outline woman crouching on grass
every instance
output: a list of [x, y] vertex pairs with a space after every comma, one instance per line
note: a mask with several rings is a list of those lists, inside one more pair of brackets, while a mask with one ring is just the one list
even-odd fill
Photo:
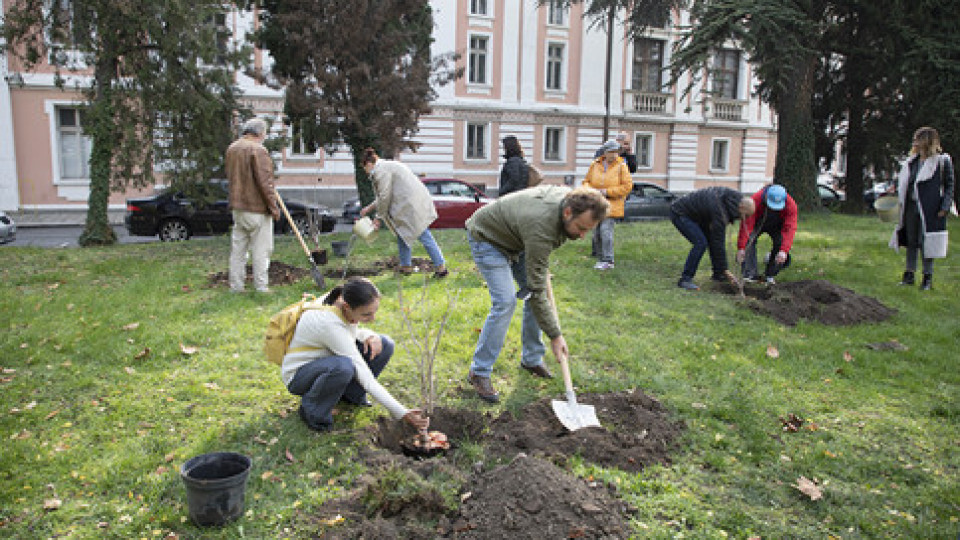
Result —
[[305, 310], [299, 320], [282, 365], [282, 379], [291, 393], [302, 397], [299, 414], [309, 428], [318, 431], [327, 431], [332, 427], [334, 406], [341, 400], [361, 406], [370, 406], [365, 396], [369, 392], [375, 401], [386, 407], [394, 419], [401, 419], [418, 430], [426, 430], [430, 421], [418, 409], [408, 409], [396, 400], [376, 379], [388, 362], [394, 351], [394, 342], [388, 337], [357, 326], [361, 322], [373, 322], [380, 303], [380, 293], [372, 282], [364, 278], [351, 278], [344, 285], [335, 287], [322, 300], [323, 308]]

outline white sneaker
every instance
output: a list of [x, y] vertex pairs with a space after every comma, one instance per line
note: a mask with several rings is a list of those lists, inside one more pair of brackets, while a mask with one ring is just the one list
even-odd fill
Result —
[[776, 283], [775, 279], [773, 277], [769, 276], [765, 278], [765, 283], [768, 285], [775, 285]]
[[594, 269], [602, 270], [606, 270], [613, 269], [614, 267], [614, 263], [601, 261], [595, 264]]

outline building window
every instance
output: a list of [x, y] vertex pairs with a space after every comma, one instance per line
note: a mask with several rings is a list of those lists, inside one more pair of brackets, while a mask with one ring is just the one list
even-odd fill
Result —
[[470, 15], [479, 15], [484, 16], [488, 15], [488, 9], [486, 0], [470, 0]]
[[314, 127], [309, 119], [301, 119], [293, 122], [290, 128], [290, 153], [293, 155], [308, 155], [312, 156], [316, 154], [318, 147], [312, 140], [311, 133]]
[[481, 124], [467, 123], [466, 150], [466, 159], [486, 159], [487, 155], [486, 151], [487, 147], [487, 128], [486, 124]]
[[637, 134], [635, 138], [635, 143], [634, 150], [637, 161], [637, 167], [640, 168], [649, 169], [653, 167], [653, 134]]
[[227, 25], [227, 14], [223, 12], [219, 12], [210, 16], [208, 23], [215, 33], [216, 53], [214, 64], [221, 67], [226, 65], [229, 52], [229, 46], [232, 33], [230, 29]]
[[550, 90], [563, 90], [563, 78], [564, 44], [552, 43], [548, 45], [546, 83], [546, 88]]
[[640, 38], [634, 41], [634, 54], [632, 80], [632, 89], [647, 92], [662, 92], [663, 82], [664, 41], [646, 38]]
[[724, 172], [728, 171], [729, 163], [729, 149], [730, 141], [727, 139], [714, 139], [712, 143], [712, 148], [710, 166], [711, 171], [718, 172]]
[[544, 133], [544, 142], [543, 157], [544, 161], [563, 161], [563, 154], [562, 152], [564, 140], [564, 130], [560, 127], [546, 127]]
[[84, 135], [82, 129], [83, 115], [77, 108], [67, 107], [56, 108], [58, 139], [58, 152], [60, 167], [60, 178], [66, 180], [89, 180], [89, 163], [91, 151], [91, 139]]
[[550, 0], [549, 3], [547, 20], [548, 24], [558, 26], [565, 26], [567, 17], [567, 9], [560, 0]]
[[484, 36], [471, 36], [470, 40], [468, 70], [468, 82], [476, 84], [487, 84], [487, 68], [488, 46], [489, 38]]
[[712, 92], [717, 97], [728, 99], [737, 99], [738, 95], [738, 86], [740, 55], [739, 51], [731, 49], [722, 49], [717, 51], [714, 57], [714, 63], [711, 74]]

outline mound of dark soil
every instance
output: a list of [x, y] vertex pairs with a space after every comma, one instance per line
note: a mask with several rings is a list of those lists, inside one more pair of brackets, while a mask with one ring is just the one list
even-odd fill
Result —
[[[829, 325], [840, 326], [883, 321], [895, 314], [896, 310], [883, 305], [879, 300], [859, 295], [853, 291], [824, 280], [803, 280], [794, 282], [785, 282], [770, 286], [748, 284], [744, 289], [747, 305], [756, 312], [773, 318], [782, 324], [794, 326], [801, 318]], [[739, 294], [738, 289], [728, 284], [718, 285], [720, 291], [727, 294]]]
[[478, 476], [463, 497], [460, 514], [451, 531], [439, 531], [453, 538], [474, 540], [527, 539], [531, 540], [572, 538], [611, 539], [630, 538], [628, 516], [632, 511], [626, 504], [616, 499], [606, 486], [596, 483], [589, 483], [571, 476], [550, 462], [520, 454], [508, 464]]
[[[445, 432], [452, 446], [444, 456], [421, 461], [403, 456], [399, 442], [413, 432], [401, 423], [381, 417], [368, 433], [372, 445], [361, 450], [359, 458], [370, 471], [347, 496], [325, 503], [315, 515], [302, 517], [318, 528], [321, 539], [374, 538], [460, 538], [476, 540], [510, 538], [629, 538], [629, 509], [605, 484], [580, 480], [560, 467], [574, 454], [589, 462], [635, 472], [653, 463], [669, 463], [669, 455], [683, 429], [682, 423], [671, 419], [663, 405], [639, 390], [609, 394], [578, 395], [580, 403], [593, 405], [603, 427], [568, 432], [555, 417], [549, 399], [533, 402], [515, 414], [505, 413], [496, 418], [480, 411], [438, 408], [432, 413], [430, 429]], [[481, 443], [488, 457], [509, 462], [486, 472], [483, 461], [471, 462], [458, 454], [465, 442]], [[428, 480], [436, 481], [437, 474], [447, 484], [459, 485], [460, 508], [444, 502]], [[407, 480], [404, 487], [385, 497], [384, 478], [396, 476], [399, 469], [425, 481]]]
[[611, 394], [586, 394], [577, 397], [580, 403], [594, 406], [601, 428], [584, 428], [570, 433], [557, 419], [551, 405], [551, 399], [545, 399], [529, 404], [521, 410], [517, 418], [506, 412], [493, 422], [485, 439], [492, 453], [512, 455], [520, 451], [535, 455], [542, 455], [561, 462], [574, 455], [580, 455], [584, 460], [604, 466], [629, 471], [639, 471], [646, 465], [669, 462], [669, 455], [674, 442], [683, 430], [683, 424], [670, 418], [665, 408], [656, 400], [638, 390]]
[[[310, 276], [310, 270], [289, 265], [279, 261], [271, 261], [268, 271], [268, 285], [273, 286], [286, 285], [294, 283], [305, 277]], [[210, 286], [220, 286], [229, 287], [229, 271], [223, 271], [210, 274], [208, 282]], [[252, 265], [246, 265], [246, 284], [252, 284]]]

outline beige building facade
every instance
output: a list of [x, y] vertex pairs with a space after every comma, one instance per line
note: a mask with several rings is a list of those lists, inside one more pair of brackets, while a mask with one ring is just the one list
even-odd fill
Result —
[[[432, 113], [422, 118], [415, 138], [419, 150], [398, 156], [416, 173], [429, 177], [454, 177], [495, 190], [502, 161], [500, 139], [510, 134], [518, 137], [529, 161], [540, 167], [548, 182], [575, 184], [581, 180], [603, 138], [607, 36], [603, 25], [593, 26], [582, 17], [582, 4], [568, 10], [549, 3], [538, 8], [536, 0], [434, 0], [434, 53], [459, 52], [465, 76], [438, 90]], [[716, 50], [709, 73], [683, 74], [677, 85], [669, 85], [670, 74], [665, 69], [680, 26], [690, 23], [685, 12], [677, 12], [664, 27], [651, 29], [643, 39], [627, 40], [622, 25], [615, 26], [611, 60], [610, 133], [627, 132], [639, 159], [636, 181], [649, 181], [680, 193], [711, 185], [723, 185], [750, 193], [772, 178], [776, 151], [776, 115], [753, 94], [756, 81], [747, 57], [732, 45]], [[12, 58], [1, 58], [0, 67], [0, 210], [85, 209], [90, 186], [86, 161], [91, 147], [76, 109], [80, 95], [55, 88], [52, 70], [41, 67], [26, 73]], [[279, 189], [334, 206], [354, 195], [353, 160], [348, 150], [305, 152], [295, 139], [284, 151], [274, 153]], [[283, 122], [283, 94], [238, 73], [237, 81], [251, 110], [272, 120], [273, 134], [296, 135]], [[251, 12], [233, 11], [224, 19], [237, 42], [255, 27], [257, 17]], [[125, 198], [152, 190], [113, 194], [110, 209], [122, 210]], [[255, 51], [254, 65], [269, 68], [270, 56], [262, 51]], [[681, 92], [694, 75], [693, 92]]]

